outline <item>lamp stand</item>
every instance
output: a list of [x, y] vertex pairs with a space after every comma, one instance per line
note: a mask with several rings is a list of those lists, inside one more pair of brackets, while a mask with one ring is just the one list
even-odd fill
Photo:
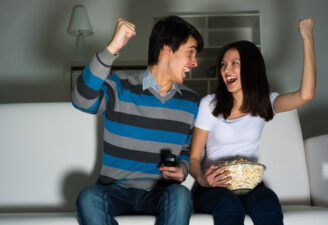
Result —
[[80, 32], [76, 39], [75, 52], [75, 60], [79, 61], [83, 61], [85, 58], [85, 50], [84, 45], [85, 47], [84, 43], [85, 45], [84, 37]]

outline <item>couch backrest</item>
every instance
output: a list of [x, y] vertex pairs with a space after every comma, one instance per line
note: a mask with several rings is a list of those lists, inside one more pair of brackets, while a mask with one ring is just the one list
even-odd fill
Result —
[[68, 101], [67, 103], [37, 103], [15, 104], [0, 104], [0, 147], [1, 151], [0, 156], [0, 211], [4, 212], [19, 211], [61, 211], [70, 210], [74, 208], [76, 197], [82, 187], [94, 181], [95, 171], [97, 168], [95, 163], [99, 156], [98, 152], [97, 127], [97, 117], [78, 111]]
[[276, 114], [273, 120], [266, 124], [264, 128], [263, 135], [261, 139], [259, 155], [259, 161], [267, 166], [267, 170], [265, 173], [264, 181], [277, 193], [281, 201], [281, 202], [291, 204], [295, 203], [310, 204], [310, 195], [308, 173], [306, 164], [306, 160], [304, 148], [303, 138], [298, 115], [297, 110], [293, 110], [288, 112]]
[[322, 135], [313, 137], [306, 139], [304, 144], [305, 146], [305, 150], [307, 161], [308, 170], [310, 183], [310, 187], [311, 203], [317, 206], [323, 206], [328, 207], [328, 134], [324, 134]]
[[[102, 122], [100, 118], [93, 115], [80, 112], [68, 103], [36, 103], [14, 104], [0, 104], [0, 182], [0, 212], [33, 211], [66, 211], [75, 209], [75, 200], [81, 188], [94, 182], [100, 168], [102, 152]], [[260, 157], [260, 162], [264, 163], [268, 168], [265, 174], [265, 182], [275, 190], [282, 202], [309, 204], [309, 185], [302, 138], [297, 112], [293, 111], [279, 114], [265, 126], [261, 144]], [[184, 183], [189, 188], [193, 183], [193, 179], [190, 175]]]

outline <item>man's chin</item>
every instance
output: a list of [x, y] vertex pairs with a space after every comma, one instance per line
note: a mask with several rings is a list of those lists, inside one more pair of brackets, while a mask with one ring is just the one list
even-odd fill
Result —
[[175, 81], [174, 82], [178, 84], [183, 84], [184, 79], [179, 80]]
[[180, 84], [184, 83], [183, 82], [187, 77], [188, 76], [184, 73], [181, 77], [182, 78], [178, 81], [175, 82], [179, 84]]

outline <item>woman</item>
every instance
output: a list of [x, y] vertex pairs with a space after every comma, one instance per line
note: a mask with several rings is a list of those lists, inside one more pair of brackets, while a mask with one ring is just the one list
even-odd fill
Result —
[[[242, 158], [257, 161], [259, 141], [265, 122], [271, 120], [275, 113], [288, 111], [300, 107], [313, 99], [315, 94], [316, 76], [313, 37], [312, 33], [314, 22], [310, 17], [299, 21], [297, 25], [304, 48], [304, 61], [301, 88], [297, 91], [281, 95], [277, 93], [270, 93], [263, 58], [260, 52], [253, 43], [246, 41], [235, 42], [223, 47], [221, 53], [217, 58], [218, 85], [216, 93], [204, 97], [201, 101], [198, 115], [195, 125], [190, 158], [190, 173], [196, 180], [198, 184], [194, 196], [194, 204], [197, 211], [213, 214], [215, 223], [220, 225], [244, 223], [245, 214], [249, 214], [255, 224], [268, 225], [283, 224], [283, 217], [281, 207], [277, 195], [262, 183], [245, 195], [236, 195], [228, 189], [229, 172], [222, 168], [217, 167], [217, 161], [235, 158]], [[201, 162], [205, 144], [206, 152], [203, 164]]]

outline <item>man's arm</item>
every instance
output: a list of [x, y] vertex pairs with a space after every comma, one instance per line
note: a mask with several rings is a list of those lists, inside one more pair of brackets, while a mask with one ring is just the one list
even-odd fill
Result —
[[117, 22], [114, 34], [112, 39], [110, 43], [108, 44], [107, 49], [110, 52], [114, 55], [118, 54], [119, 50], [123, 48], [127, 43], [132, 36], [136, 35], [135, 25], [125, 20], [119, 18], [117, 21]]
[[[131, 23], [122, 19], [118, 19], [112, 40], [110, 42], [102, 52], [97, 52], [91, 61], [84, 69], [82, 73], [78, 79], [74, 90], [72, 94], [72, 102], [75, 107], [85, 112], [101, 114], [104, 112], [105, 108], [106, 102], [111, 100], [114, 96], [113, 95], [116, 86], [104, 82], [107, 78], [110, 72], [113, 61], [117, 58], [119, 50], [125, 46], [130, 38], [136, 34], [135, 30], [135, 26]], [[109, 89], [114, 90], [112, 91], [104, 91]]]
[[189, 168], [189, 159], [190, 151], [191, 139], [193, 131], [193, 124], [190, 129], [189, 135], [187, 137], [185, 143], [182, 147], [182, 149], [177, 159], [177, 166], [175, 167], [162, 165], [160, 168], [161, 173], [164, 180], [174, 180], [179, 182], [183, 182], [186, 178], [188, 174]]

